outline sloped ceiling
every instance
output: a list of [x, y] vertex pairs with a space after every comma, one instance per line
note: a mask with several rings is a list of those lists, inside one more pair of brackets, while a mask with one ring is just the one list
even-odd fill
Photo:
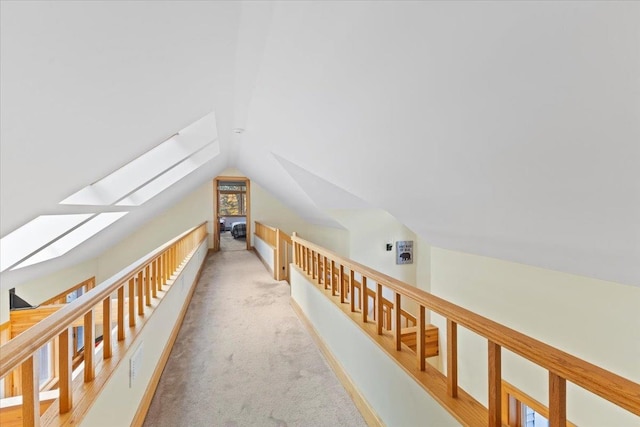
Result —
[[[221, 155], [65, 257], [55, 267], [76, 262], [121, 239], [137, 226], [227, 167], [237, 167], [305, 218], [317, 224], [336, 225], [325, 210], [331, 188], [337, 188], [370, 206], [387, 210], [432, 245], [640, 286], [640, 25], [640, 4], [629, 2], [163, 2], [1, 2], [1, 231], [3, 236], [39, 214], [63, 212], [57, 202], [155, 146], [175, 132], [213, 110], [217, 116]], [[43, 274], [54, 266], [33, 266], [30, 275]]]

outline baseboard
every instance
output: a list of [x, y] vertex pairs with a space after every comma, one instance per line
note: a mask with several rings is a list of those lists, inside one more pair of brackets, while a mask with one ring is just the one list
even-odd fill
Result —
[[272, 269], [255, 248], [256, 247], [252, 247], [253, 252], [257, 255], [258, 259], [262, 262], [265, 267], [269, 272], [271, 276], [275, 279], [275, 277], [274, 273]]
[[[176, 340], [192, 298], [206, 261], [205, 257], [193, 281], [189, 292], [180, 312], [176, 323], [173, 328], [166, 345], [156, 366], [131, 424], [132, 427], [138, 427], [142, 426], [146, 417], [159, 382]], [[212, 252], [209, 249], [207, 256]]]
[[322, 339], [297, 303], [292, 298], [290, 303], [294, 311], [309, 332], [332, 369], [353, 401], [355, 405], [363, 417], [369, 427], [384, 427], [384, 423], [380, 419], [373, 409], [362, 395], [342, 366], [331, 352], [326, 344]]

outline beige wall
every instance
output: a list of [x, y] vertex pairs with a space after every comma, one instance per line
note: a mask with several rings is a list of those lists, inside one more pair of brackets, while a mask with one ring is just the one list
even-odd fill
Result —
[[[413, 264], [396, 265], [396, 241], [414, 240], [414, 257], [416, 253], [416, 235], [387, 212], [380, 209], [352, 209], [348, 210], [331, 210], [331, 215], [349, 231], [349, 258], [411, 285], [415, 286], [417, 281], [417, 264], [415, 257]], [[392, 251], [386, 251], [386, 243], [393, 243]]]
[[[211, 235], [211, 230], [213, 210], [213, 185], [210, 181], [195, 190], [169, 209], [156, 217], [140, 228], [134, 233], [102, 254], [98, 259], [97, 282], [105, 280], [167, 241], [192, 227], [207, 221], [208, 231]], [[208, 247], [212, 246], [211, 240]]]
[[251, 213], [252, 221], [256, 221], [274, 227], [279, 228], [288, 234], [290, 234], [295, 231], [301, 237], [347, 257], [349, 253], [349, 243], [348, 232], [343, 229], [327, 227], [308, 223], [303, 219], [256, 183], [251, 181]]
[[[432, 247], [431, 267], [432, 271], [431, 292], [441, 297], [583, 359], [640, 383], [640, 288], [548, 270], [486, 257], [478, 256]], [[581, 426], [637, 426], [639, 418], [573, 386], [568, 385], [568, 419]], [[463, 329], [459, 334], [459, 377], [461, 386], [485, 405], [487, 400], [487, 341]], [[503, 360], [503, 375], [505, 379], [541, 402], [547, 402], [547, 373], [540, 368], [506, 351]], [[440, 327], [441, 359], [446, 362], [446, 339], [444, 319], [434, 314], [431, 321]]]
[[[213, 182], [208, 182], [197, 189], [170, 208], [139, 228], [136, 232], [104, 252], [98, 257], [66, 269], [61, 270], [54, 273], [16, 286], [16, 293], [33, 305], [37, 305], [49, 298], [60, 293], [78, 283], [95, 275], [97, 283], [105, 280], [189, 228], [208, 220], [208, 230], [211, 234], [211, 224], [213, 208]], [[0, 324], [9, 320], [9, 300], [4, 295], [0, 302]]]

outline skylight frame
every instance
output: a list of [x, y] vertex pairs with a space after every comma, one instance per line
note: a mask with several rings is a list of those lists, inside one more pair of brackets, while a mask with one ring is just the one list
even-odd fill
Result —
[[148, 184], [202, 149], [207, 145], [217, 140], [217, 130], [215, 117], [213, 112], [183, 129], [157, 146], [94, 183], [85, 187], [61, 201], [60, 204], [67, 205], [77, 205], [106, 206], [114, 204]]
[[4, 271], [14, 266], [57, 240], [95, 215], [95, 213], [86, 213], [84, 214], [73, 214], [41, 215], [10, 233], [0, 239], [0, 271]]
[[128, 214], [128, 210], [118, 212], [107, 212], [97, 214], [51, 242], [47, 245], [25, 259], [17, 265], [10, 269], [15, 270], [57, 258], [67, 253], [91, 238]]

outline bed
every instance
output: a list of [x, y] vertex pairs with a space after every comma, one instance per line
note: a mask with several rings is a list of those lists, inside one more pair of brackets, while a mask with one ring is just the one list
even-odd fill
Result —
[[246, 237], [246, 220], [242, 220], [244, 221], [233, 222], [231, 225], [231, 233], [234, 239], [238, 238], [239, 237]]

